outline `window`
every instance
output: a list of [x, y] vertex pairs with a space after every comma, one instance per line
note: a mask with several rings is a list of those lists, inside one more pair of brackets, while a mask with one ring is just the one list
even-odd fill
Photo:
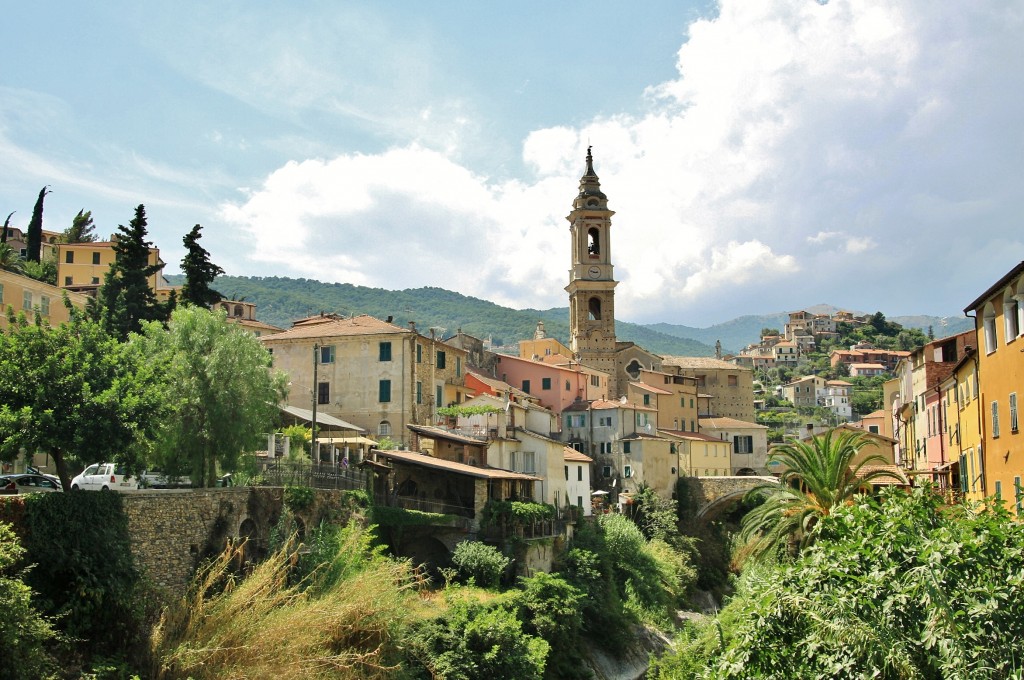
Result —
[[100, 281], [99, 277], [91, 277], [91, 282], [93, 285], [97, 285], [101, 282]]
[[391, 381], [388, 379], [383, 379], [379, 381], [379, 390], [378, 401], [382, 403], [386, 403], [391, 401]]
[[692, 397], [690, 400], [690, 408], [694, 408], [694, 400]]
[[455, 373], [456, 377], [462, 377], [462, 361], [461, 357], [456, 357], [456, 369]]
[[643, 403], [646, 407], [650, 405], [650, 395], [648, 394], [644, 394], [643, 397]]
[[378, 428], [378, 436], [390, 436], [392, 432], [391, 424], [385, 420], [379, 423]]
[[879, 434], [879, 426], [875, 425], [870, 425], [868, 428], [869, 432], [876, 434]]
[[1008, 344], [1019, 336], [1019, 303], [1017, 297], [1008, 297], [1004, 299], [1003, 308], [1004, 324], [1005, 336], [1004, 341]]
[[1016, 393], [1011, 393], [1009, 396], [1009, 407], [1010, 427], [1011, 433], [1018, 433], [1017, 397]]
[[583, 506], [583, 497], [578, 495], [577, 500], [577, 507], [582, 508]]
[[542, 378], [542, 390], [550, 390], [551, 388], [551, 378]]
[[610, 415], [605, 417], [599, 417], [599, 426], [612, 426], [612, 419]]
[[330, 404], [330, 386], [328, 382], [318, 382], [317, 401], [318, 404]]
[[530, 384], [530, 380], [523, 380], [522, 383], [522, 389], [524, 393], [530, 394], [530, 390], [531, 386]]
[[417, 342], [416, 347], [416, 363], [422, 363], [423, 346]]
[[734, 452], [741, 454], [749, 454], [753, 452], [752, 442], [753, 438], [752, 436], [734, 436]]
[[23, 310], [30, 310], [32, 306], [32, 295], [31, 291], [23, 291]]
[[564, 468], [565, 478], [567, 482], [569, 479], [569, 466], [565, 464]]
[[65, 262], [68, 264], [73, 264], [74, 262], [74, 251], [68, 250], [66, 253]]
[[436, 368], [441, 369], [446, 368], [446, 352], [439, 350], [436, 353]]
[[0, 303], [4, 302], [3, 301], [3, 285], [4, 284], [0, 283]]
[[629, 478], [633, 477], [632, 476], [632, 469], [631, 465], [625, 465], [624, 468], [624, 477]]
[[994, 400], [991, 404], [991, 429], [993, 438], [998, 438], [1000, 435], [999, 423], [998, 402]]
[[738, 377], [735, 375], [727, 375], [727, 382], [729, 387], [738, 387]]
[[92, 264], [95, 265], [99, 265], [100, 263], [100, 253], [98, 252], [93, 252], [92, 255]]
[[435, 404], [439, 407], [443, 406], [443, 386], [437, 385], [435, 391]]
[[567, 392], [571, 390], [571, 384], [569, 380], [566, 380], [565, 385], [565, 389]]
[[50, 312], [50, 297], [42, 294], [40, 304], [40, 310], [42, 315], [48, 316]]
[[598, 387], [600, 387], [600, 380], [599, 376], [593, 374], [590, 378], [590, 382], [591, 386]]
[[997, 501], [1002, 500], [1002, 496], [1001, 481], [998, 480], [994, 482], [995, 494], [994, 494]]
[[644, 413], [637, 413], [636, 418], [636, 422], [638, 427], [644, 427], [648, 425], [649, 421], [648, 414]]
[[1018, 516], [1022, 514], [1022, 509], [1024, 509], [1024, 490], [1021, 486], [1021, 476], [1014, 476], [1014, 491], [1015, 509]]
[[993, 307], [990, 303], [986, 305], [983, 315], [983, 328], [986, 353], [990, 354], [996, 351], [996, 333], [995, 312]]
[[583, 466], [581, 465], [577, 465], [577, 481], [583, 481]]
[[422, 399], [423, 395], [422, 387], [423, 387], [422, 381], [417, 381], [416, 386], [416, 403], [421, 404], [423, 403]]
[[607, 478], [611, 476], [611, 467], [606, 465], [602, 467], [602, 476]]
[[531, 474], [535, 472], [535, 452], [529, 451], [531, 452], [523, 452], [523, 472]]
[[588, 302], [588, 320], [601, 320], [602, 316], [601, 305], [601, 300], [596, 297], [591, 297]]
[[334, 363], [335, 359], [335, 346], [330, 345], [328, 346], [320, 346], [320, 363], [325, 364]]
[[383, 362], [392, 360], [392, 343], [389, 341], [383, 341], [379, 343], [379, 361]]
[[623, 452], [628, 455], [631, 451], [631, 442], [627, 441], [623, 442]]

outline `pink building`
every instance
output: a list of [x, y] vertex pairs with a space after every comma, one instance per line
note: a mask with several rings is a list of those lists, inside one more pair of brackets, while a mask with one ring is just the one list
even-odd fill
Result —
[[559, 365], [525, 359], [509, 355], [499, 355], [495, 367], [496, 377], [512, 386], [539, 400], [539, 404], [559, 415], [566, 407], [578, 400], [588, 401], [608, 398], [609, 375], [604, 372], [585, 367], [575, 362]]

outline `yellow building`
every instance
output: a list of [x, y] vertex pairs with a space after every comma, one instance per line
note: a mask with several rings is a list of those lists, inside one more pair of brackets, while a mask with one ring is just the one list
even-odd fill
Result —
[[948, 471], [948, 479], [950, 488], [958, 488], [966, 500], [981, 501], [985, 495], [983, 460], [981, 454], [981, 412], [979, 405], [978, 356], [974, 348], [969, 348], [964, 357], [957, 363], [952, 374], [940, 385], [946, 430], [950, 446], [951, 462]]
[[697, 432], [681, 431], [659, 430], [659, 434], [671, 442], [677, 457], [677, 477], [684, 476], [730, 476], [734, 475], [731, 457], [733, 447], [731, 442]]
[[731, 418], [752, 423], [755, 419], [753, 377], [752, 369], [735, 365], [719, 359], [707, 357], [688, 357], [666, 356], [662, 358], [661, 370], [672, 374], [696, 379], [697, 388], [706, 405], [707, 411], [700, 411], [701, 416], [706, 415]]
[[63, 296], [66, 291], [71, 304], [76, 308], [84, 310], [88, 297], [78, 293], [67, 291], [31, 278], [0, 269], [0, 329], [7, 329], [7, 307], [13, 308], [17, 312], [23, 311], [30, 322], [34, 317], [34, 312], [38, 311], [44, 321], [55, 327], [69, 320], [69, 312], [63, 304]]
[[[56, 245], [57, 271], [57, 284], [65, 289], [92, 294], [102, 286], [105, 275], [115, 260], [114, 241]], [[165, 301], [173, 288], [158, 270], [149, 280], [150, 286], [160, 301]], [[159, 249], [151, 247], [148, 262], [149, 265], [165, 264], [160, 257]]]
[[658, 411], [658, 421], [661, 426], [672, 430], [687, 431], [698, 431], [698, 411], [697, 382], [696, 378], [678, 375], [662, 371], [640, 369], [638, 380], [629, 382], [627, 389], [627, 400], [655, 407]]
[[1021, 378], [1024, 374], [1024, 340], [1021, 336], [1024, 329], [1024, 262], [1021, 262], [964, 309], [965, 315], [975, 318], [978, 347], [978, 364], [981, 458], [983, 494], [1001, 497], [1020, 516], [1024, 507], [1024, 495], [1020, 481], [1024, 475], [1024, 439], [1019, 428], [1018, 405]]

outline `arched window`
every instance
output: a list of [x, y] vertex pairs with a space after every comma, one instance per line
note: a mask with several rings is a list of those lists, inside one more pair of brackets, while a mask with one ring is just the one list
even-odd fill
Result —
[[600, 243], [599, 230], [595, 227], [593, 227], [588, 230], [588, 243], [587, 252], [591, 255], [600, 255]]
[[1016, 296], [1012, 295], [1012, 291], [1008, 291], [1004, 297], [1003, 304], [1004, 327], [1005, 333], [1004, 342], [1008, 343], [1020, 335], [1019, 317], [1020, 309], [1020, 304], [1019, 300]]
[[378, 428], [378, 436], [390, 436], [392, 431], [391, 425], [389, 421], [384, 420], [379, 423]]
[[239, 318], [243, 316], [243, 309], [242, 305], [235, 305], [234, 310], [234, 316]]
[[994, 306], [989, 302], [985, 307], [983, 314], [983, 327], [986, 353], [992, 353], [996, 351], [997, 347], [996, 331], [995, 312]]
[[596, 297], [590, 298], [588, 303], [589, 311], [589, 320], [601, 320], [601, 300]]

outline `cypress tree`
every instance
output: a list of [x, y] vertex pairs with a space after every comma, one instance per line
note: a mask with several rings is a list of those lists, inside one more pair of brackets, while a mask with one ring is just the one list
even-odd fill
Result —
[[201, 237], [201, 225], [196, 224], [189, 233], [182, 238], [187, 252], [181, 263], [181, 267], [186, 279], [181, 292], [181, 302], [210, 309], [223, 297], [210, 287], [217, 276], [224, 274], [223, 269], [210, 261], [209, 254], [198, 242]]
[[152, 245], [147, 239], [147, 223], [144, 205], [136, 207], [135, 215], [127, 227], [119, 225], [114, 244], [115, 260], [105, 276], [104, 283], [98, 295], [98, 304], [91, 308], [92, 313], [98, 317], [107, 331], [122, 340], [132, 332], [140, 332], [143, 321], [167, 321], [172, 305], [158, 302], [149, 280], [163, 268], [163, 263], [148, 264]]
[[15, 212], [13, 210], [7, 217], [5, 221], [3, 226], [2, 233], [0, 233], [0, 243], [6, 243], [7, 239], [7, 234], [11, 218]]
[[27, 251], [26, 260], [39, 263], [42, 239], [42, 226], [44, 198], [48, 192], [48, 188], [44, 186], [39, 193], [27, 231]]

